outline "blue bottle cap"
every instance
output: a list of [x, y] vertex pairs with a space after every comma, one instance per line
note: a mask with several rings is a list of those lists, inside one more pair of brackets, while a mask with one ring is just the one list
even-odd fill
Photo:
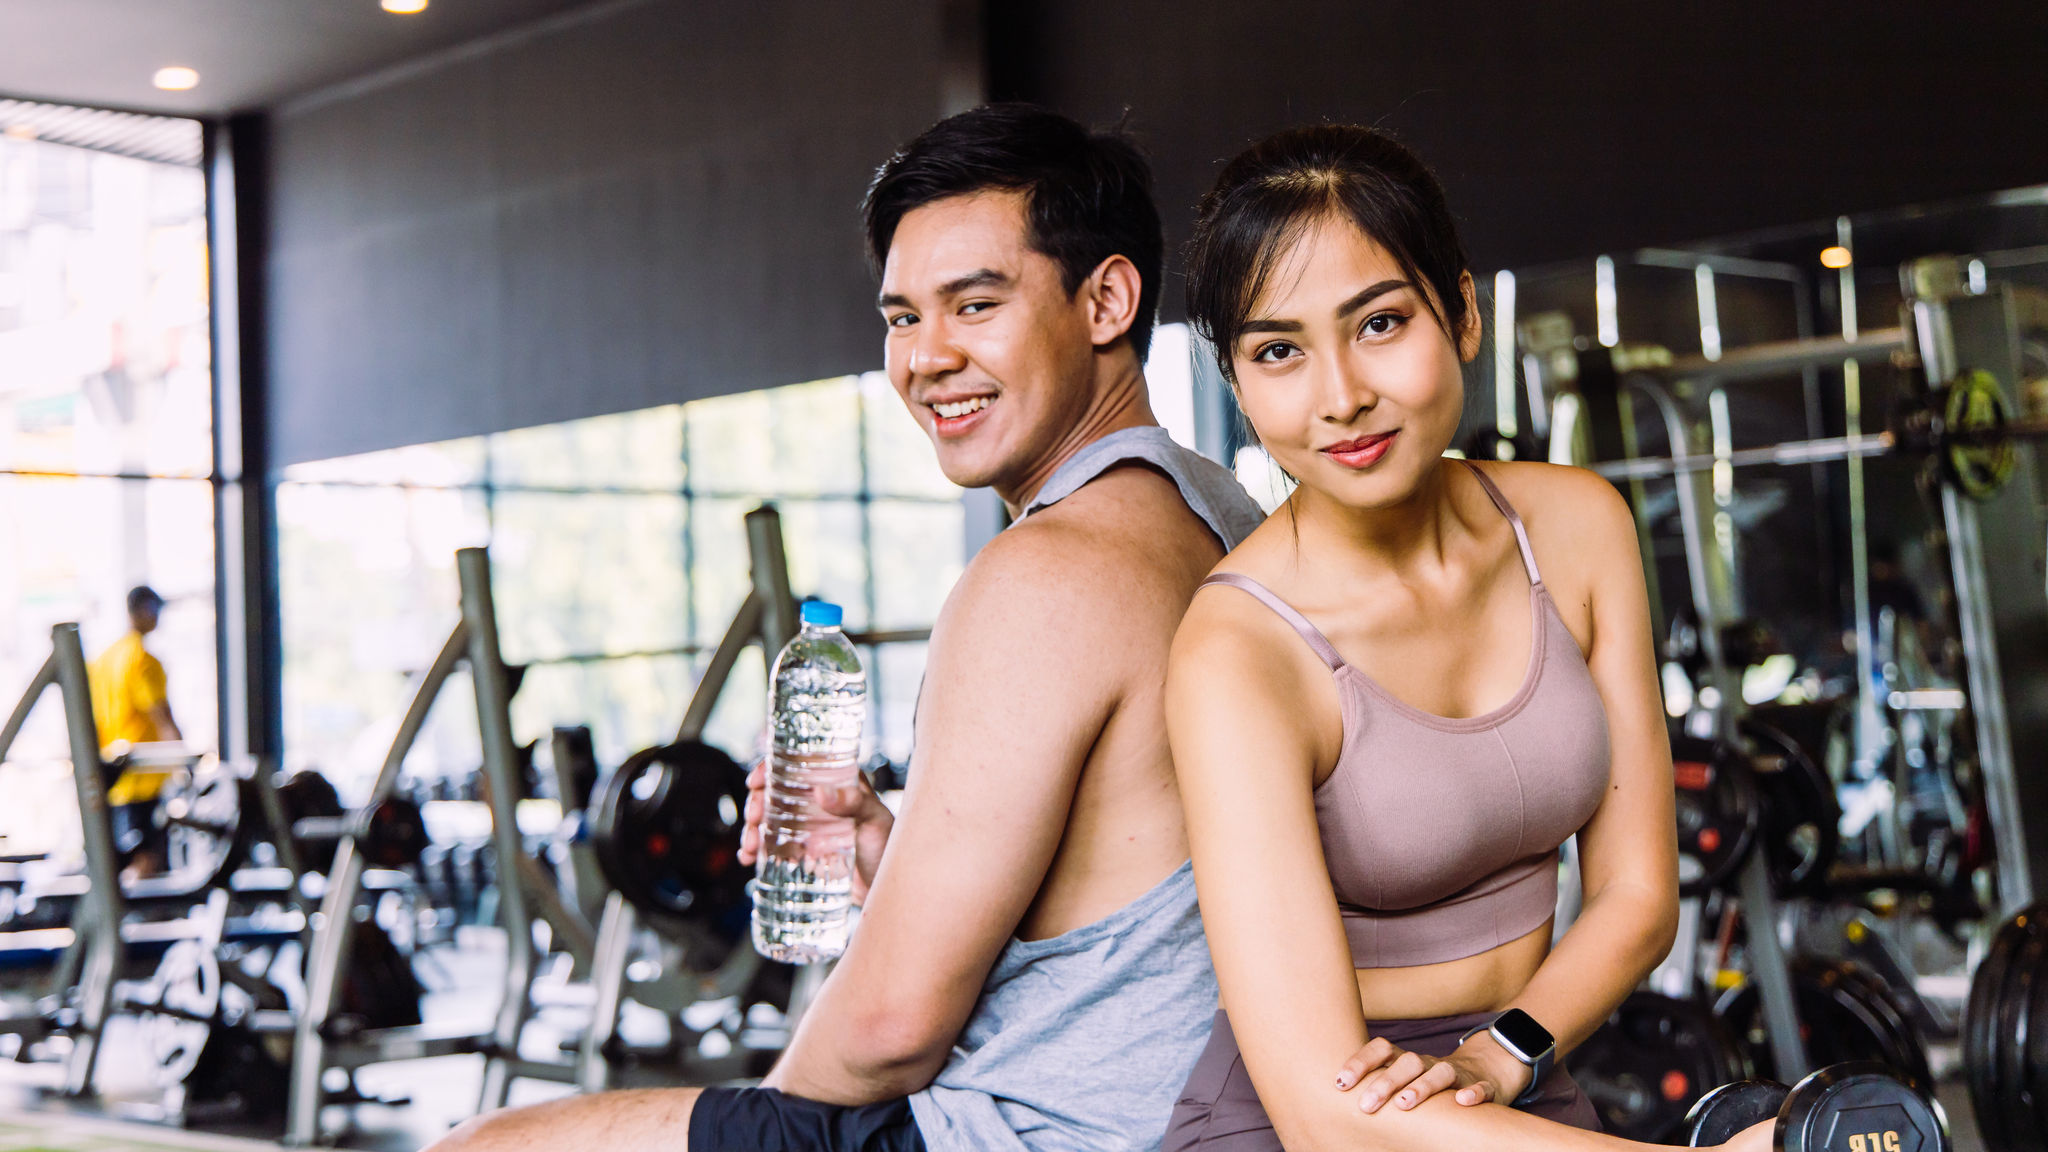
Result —
[[839, 605], [821, 601], [809, 601], [802, 604], [800, 610], [800, 619], [803, 624], [837, 628], [842, 625], [843, 611]]

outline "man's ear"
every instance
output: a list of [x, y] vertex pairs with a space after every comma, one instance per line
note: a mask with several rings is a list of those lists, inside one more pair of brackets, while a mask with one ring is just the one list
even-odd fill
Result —
[[[1461, 362], [1471, 363], [1478, 355], [1482, 338], [1483, 326], [1476, 300], [1476, 287], [1470, 270], [1460, 273], [1459, 290], [1464, 302], [1464, 314], [1457, 342]], [[1513, 339], [1512, 334], [1496, 333], [1496, 339]]]
[[1132, 262], [1122, 255], [1112, 255], [1098, 265], [1080, 287], [1088, 312], [1091, 342], [1098, 348], [1109, 345], [1130, 331], [1138, 315], [1143, 280]]

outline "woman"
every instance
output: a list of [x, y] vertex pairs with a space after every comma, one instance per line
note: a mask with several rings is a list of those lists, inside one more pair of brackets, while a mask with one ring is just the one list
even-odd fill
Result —
[[[1439, 185], [1410, 151], [1369, 128], [1319, 125], [1275, 135], [1232, 161], [1201, 206], [1188, 267], [1190, 319], [1210, 339], [1259, 442], [1299, 485], [1282, 509], [1225, 558], [1197, 596], [1176, 637], [1168, 677], [1168, 724], [1223, 1009], [1175, 1114], [1165, 1149], [1618, 1147], [1555, 1058], [1584, 1040], [1670, 950], [1676, 923], [1676, 856], [1671, 768], [1633, 519], [1616, 491], [1592, 473], [1535, 463], [1479, 464], [1446, 457], [1463, 409], [1461, 367], [1480, 347], [1472, 280]], [[1577, 834], [1585, 897], [1579, 917], [1553, 950], [1557, 848]]]

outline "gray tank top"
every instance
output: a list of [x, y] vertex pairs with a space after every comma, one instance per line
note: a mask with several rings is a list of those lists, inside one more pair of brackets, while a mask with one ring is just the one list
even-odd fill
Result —
[[[1206, 1041], [1218, 993], [1196, 902], [1191, 866], [1185, 863], [1152, 889], [1104, 919], [1043, 941], [1013, 940], [1004, 948], [947, 1063], [930, 1086], [909, 1099], [920, 1132], [932, 1152], [1135, 1152], [1158, 1149], [1180, 1089]], [[1059, 468], [1024, 512], [1028, 515], [1063, 498], [1115, 465], [1133, 461], [1149, 464], [1174, 480], [1187, 504], [1231, 550], [1264, 518], [1229, 471], [1173, 442], [1162, 428], [1143, 427], [1113, 433], [1086, 446]]]

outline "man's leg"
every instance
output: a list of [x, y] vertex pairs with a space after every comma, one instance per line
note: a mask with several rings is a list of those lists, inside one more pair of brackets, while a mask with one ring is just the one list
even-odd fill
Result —
[[837, 1106], [788, 1095], [769, 1088], [716, 1088], [699, 1107], [704, 1090], [679, 1088], [613, 1091], [489, 1114], [466, 1122], [430, 1152], [559, 1152], [564, 1148], [593, 1148], [608, 1152], [761, 1152], [924, 1152], [925, 1147], [905, 1097], [858, 1106]]
[[433, 1147], [433, 1152], [560, 1152], [567, 1148], [601, 1149], [605, 1152], [685, 1152], [690, 1118], [700, 1090], [693, 1088], [615, 1090], [514, 1109], [504, 1109], [468, 1120]]

